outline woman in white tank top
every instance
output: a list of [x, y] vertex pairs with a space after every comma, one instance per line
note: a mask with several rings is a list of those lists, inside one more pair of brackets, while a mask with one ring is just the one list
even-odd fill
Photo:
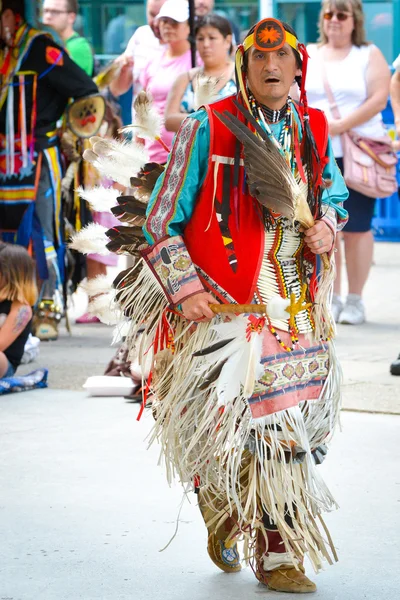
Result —
[[[382, 136], [384, 132], [381, 114], [386, 105], [389, 93], [390, 72], [384, 56], [377, 47], [367, 42], [365, 38], [363, 9], [361, 0], [323, 0], [319, 23], [320, 43], [307, 46], [310, 57], [306, 83], [309, 105], [325, 111], [328, 120], [333, 150], [340, 168], [343, 169], [343, 153], [340, 135], [346, 131], [353, 130], [365, 136]], [[346, 204], [350, 219], [343, 232], [349, 292], [344, 306], [341, 297], [341, 241], [338, 235], [336, 260], [337, 274], [332, 308], [337, 321], [348, 324], [362, 324], [365, 320], [362, 292], [368, 277], [373, 255], [373, 237], [371, 229], [375, 200], [349, 189], [350, 194]], [[324, 89], [323, 71], [335, 98], [340, 118], [335, 120], [331, 112], [331, 107]]]

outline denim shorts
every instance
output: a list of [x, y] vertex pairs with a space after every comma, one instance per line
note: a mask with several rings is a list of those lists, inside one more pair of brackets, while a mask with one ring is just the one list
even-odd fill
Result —
[[[375, 210], [376, 199], [367, 196], [348, 187], [349, 191], [349, 197], [344, 203], [344, 208], [349, 212], [349, 219], [343, 230], [344, 232], [355, 233], [360, 233], [370, 231], [372, 226], [372, 221]], [[343, 158], [337, 158], [336, 161], [341, 171], [343, 172]]]

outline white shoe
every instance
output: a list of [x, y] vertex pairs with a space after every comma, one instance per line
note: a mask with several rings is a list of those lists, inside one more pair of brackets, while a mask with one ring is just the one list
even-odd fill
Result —
[[339, 320], [340, 315], [344, 307], [344, 304], [340, 296], [336, 294], [333, 294], [331, 309], [332, 315], [334, 319], [335, 322], [337, 323]]
[[339, 323], [343, 324], [358, 325], [362, 324], [366, 321], [365, 314], [365, 310], [363, 302], [361, 296], [354, 294], [349, 294], [347, 298], [346, 303], [340, 315], [339, 319]]

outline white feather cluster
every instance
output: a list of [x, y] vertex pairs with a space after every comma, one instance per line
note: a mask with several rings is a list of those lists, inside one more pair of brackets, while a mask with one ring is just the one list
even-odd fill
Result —
[[100, 294], [91, 300], [88, 305], [88, 312], [94, 315], [103, 323], [107, 325], [115, 325], [120, 322], [123, 317], [123, 315], [115, 300], [115, 290], [112, 290], [107, 293]]
[[82, 288], [87, 294], [90, 298], [96, 296], [100, 294], [109, 293], [113, 289], [112, 285], [113, 283], [111, 279], [106, 275], [99, 275], [94, 278], [85, 280], [80, 284]]
[[89, 187], [85, 188], [79, 186], [76, 190], [80, 197], [88, 202], [92, 209], [99, 212], [110, 212], [112, 207], [116, 205], [116, 199], [121, 195], [120, 191], [112, 187], [107, 188], [102, 186]]
[[105, 255], [109, 254], [109, 250], [106, 248], [106, 244], [110, 241], [106, 235], [106, 228], [96, 223], [91, 223], [77, 233], [73, 235], [69, 244], [69, 247], [83, 254], [87, 254], [96, 253], [101, 255]]
[[194, 109], [197, 110], [202, 106], [209, 104], [215, 101], [218, 95], [216, 89], [219, 80], [215, 77], [205, 76], [204, 74], [198, 73], [194, 79]]
[[121, 133], [128, 133], [133, 132], [135, 136], [151, 140], [158, 139], [161, 133], [162, 118], [154, 107], [151, 95], [144, 91], [141, 91], [136, 98], [133, 107], [135, 114], [135, 122], [118, 130]]
[[92, 164], [101, 174], [126, 187], [130, 187], [130, 178], [136, 175], [148, 160], [148, 155], [143, 145], [135, 142], [128, 141], [120, 142], [115, 139], [111, 140], [95, 137], [90, 138], [92, 145], [92, 150], [88, 149], [84, 151], [83, 158]]
[[216, 383], [216, 388], [219, 405], [225, 406], [239, 396], [248, 398], [253, 394], [256, 381], [262, 376], [264, 370], [261, 362], [262, 354], [262, 335], [256, 332], [251, 333], [248, 340], [247, 329], [249, 322], [247, 316], [236, 316], [231, 321], [219, 324], [212, 327], [221, 341], [234, 338], [226, 346], [204, 357], [204, 362], [199, 368], [199, 372], [207, 377], [207, 373], [219, 363], [226, 360]]

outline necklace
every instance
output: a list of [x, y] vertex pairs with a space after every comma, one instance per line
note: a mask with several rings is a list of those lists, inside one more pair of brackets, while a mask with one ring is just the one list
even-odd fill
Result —
[[260, 104], [259, 107], [263, 114], [266, 120], [270, 123], [276, 123], [285, 117], [288, 105], [287, 101], [284, 106], [279, 110], [274, 110], [264, 105]]
[[276, 138], [271, 129], [267, 120], [263, 109], [264, 108], [272, 112], [269, 108], [258, 103], [252, 94], [249, 94], [250, 107], [254, 117], [263, 128], [272, 142], [278, 150], [285, 158], [293, 173], [295, 169], [295, 165], [294, 154], [292, 146], [293, 115], [292, 106], [292, 101], [290, 97], [288, 97], [286, 104], [280, 111], [274, 111], [278, 113], [284, 113], [277, 121], [281, 120], [284, 116], [285, 120], [279, 139]]

